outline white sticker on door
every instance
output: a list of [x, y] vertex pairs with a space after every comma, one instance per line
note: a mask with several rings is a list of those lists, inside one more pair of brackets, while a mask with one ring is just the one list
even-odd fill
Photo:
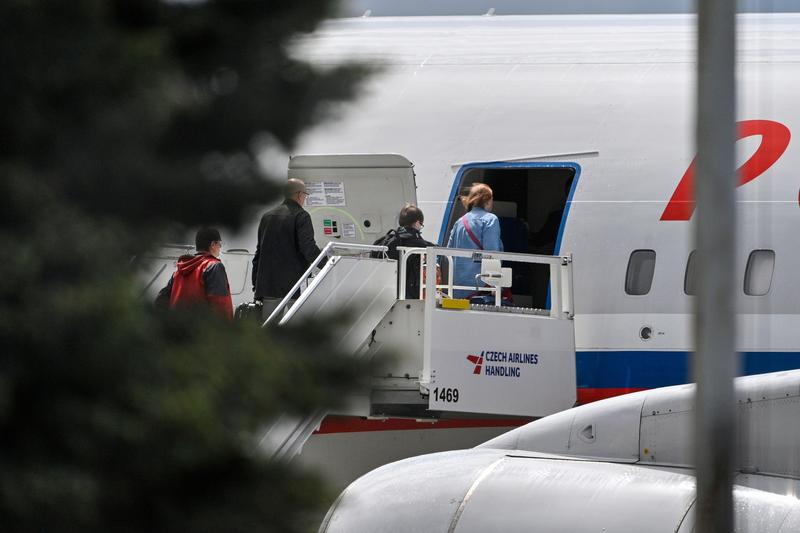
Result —
[[342, 223], [342, 237], [347, 238], [352, 238], [352, 239], [356, 238], [356, 228], [354, 223]]
[[346, 205], [346, 196], [343, 182], [336, 181], [314, 182], [310, 181], [306, 183], [306, 188], [309, 195], [306, 201], [306, 207], [316, 207], [333, 206], [338, 207]]

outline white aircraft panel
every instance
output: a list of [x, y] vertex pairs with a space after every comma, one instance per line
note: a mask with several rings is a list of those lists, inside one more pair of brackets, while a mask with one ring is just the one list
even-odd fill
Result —
[[[617, 533], [692, 532], [695, 525], [695, 479], [691, 471], [598, 462], [560, 457], [507, 455], [489, 450], [465, 450], [412, 458], [379, 468], [351, 484], [329, 512], [320, 532], [370, 533], [380, 531], [388, 533], [425, 532], [485, 533], [491, 531], [537, 533], [560, 531], [575, 533], [613, 532]], [[734, 486], [734, 533], [785, 533], [797, 531], [800, 520], [800, 500], [742, 486]]]
[[778, 530], [777, 529], [778, 533], [792, 533], [800, 531], [800, 510], [794, 510], [791, 511], [789, 515], [786, 519], [780, 526]]
[[510, 450], [524, 450], [560, 454], [569, 452], [570, 434], [573, 421], [575, 417], [575, 409], [569, 409], [535, 421], [505, 433], [480, 445], [479, 448], [490, 448]]
[[397, 218], [401, 209], [408, 203], [416, 204], [416, 188], [412, 163], [402, 156], [394, 154], [334, 154], [330, 155], [300, 155], [290, 158], [288, 177], [303, 179], [310, 194], [307, 198], [305, 207], [312, 219], [317, 244], [321, 247], [329, 241], [364, 244], [371, 244], [389, 230], [397, 227]]
[[591, 458], [600, 458], [621, 462], [633, 462], [639, 460], [639, 426], [642, 408], [647, 392], [643, 392], [613, 398], [596, 403], [585, 405], [538, 420], [484, 443], [481, 447], [523, 450], [546, 453], [560, 453]]
[[642, 410], [640, 438], [641, 461], [672, 465], [692, 465], [692, 448], [686, 445], [693, 437], [694, 385], [684, 385], [648, 391]]
[[[503, 452], [466, 450], [427, 455], [393, 463], [377, 469], [353, 482], [345, 491], [329, 512], [320, 530], [330, 533], [358, 533], [423, 531], [446, 532], [469, 489], [480, 475], [493, 464], [504, 457]], [[411, 523], [418, 524], [416, 528], [406, 528]]]
[[735, 391], [737, 400], [740, 431], [738, 455], [740, 464], [745, 471], [796, 477], [800, 476], [800, 449], [797, 445], [800, 440], [800, 420], [797, 415], [800, 396], [798, 385], [797, 372], [781, 372], [771, 374], [741, 378], [737, 380]]
[[642, 416], [645, 417], [663, 414], [677, 413], [691, 411], [694, 409], [694, 394], [695, 386], [692, 384], [661, 388], [648, 392], [642, 410]]
[[235, 297], [245, 292], [249, 293], [252, 287], [252, 279], [251, 272], [253, 255], [245, 252], [229, 252], [221, 254], [221, 258], [226, 269], [230, 287], [231, 295]]
[[[755, 474], [746, 474], [738, 473], [734, 479], [734, 484], [759, 490], [775, 494], [792, 497], [800, 500], [800, 479], [794, 479], [783, 477], [768, 476]], [[796, 531], [800, 531], [799, 527]]]
[[797, 415], [799, 401], [797, 396], [793, 397], [773, 400], [761, 400], [739, 405], [739, 423], [742, 429], [739, 452], [740, 464], [749, 471], [770, 474], [787, 475], [795, 477], [800, 476], [800, 419]]
[[640, 442], [641, 462], [646, 463], [656, 463], [662, 465], [689, 465], [693, 463], [693, 449], [686, 444], [692, 441], [694, 416], [693, 412], [680, 412], [668, 413], [655, 416], [642, 417]]
[[545, 416], [571, 407], [575, 402], [575, 362], [573, 321], [566, 319], [559, 319], [535, 315], [498, 312], [445, 310], [437, 308], [433, 310], [429, 328], [424, 333], [430, 340], [431, 378], [427, 387], [430, 393], [429, 408], [439, 410], [531, 416]]
[[787, 529], [786, 525], [797, 524], [797, 514], [800, 510], [800, 506], [796, 499], [767, 493], [750, 488], [734, 486], [734, 512], [735, 532], [781, 533], [791, 531], [798, 531], [794, 529]]
[[639, 460], [639, 423], [646, 392], [618, 397], [611, 400], [618, 400], [605, 406], [598, 404], [589, 404], [576, 409], [570, 435], [570, 454], [579, 455], [586, 457], [616, 459], [627, 461]]
[[747, 403], [764, 400], [774, 400], [800, 396], [800, 384], [798, 381], [796, 372], [777, 372], [766, 375], [746, 376], [737, 379], [735, 385], [735, 395], [739, 403]]
[[675, 533], [695, 498], [695, 479], [689, 475], [647, 470], [625, 465], [519, 458], [506, 458], [476, 488], [467, 503], [454, 531], [458, 533], [483, 533], [490, 531], [538, 533], [559, 531], [570, 532], [599, 532], [604, 531], [621, 533], [662, 532]]

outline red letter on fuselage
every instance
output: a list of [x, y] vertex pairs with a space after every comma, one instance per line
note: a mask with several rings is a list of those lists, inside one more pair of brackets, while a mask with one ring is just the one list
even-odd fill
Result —
[[[767, 120], [750, 120], [737, 123], [737, 141], [755, 135], [762, 135], [761, 143], [754, 154], [738, 169], [740, 180], [739, 185], [743, 185], [756, 178], [768, 169], [780, 158], [787, 148], [791, 137], [789, 129], [783, 124]], [[693, 189], [694, 183], [695, 161], [694, 159], [685, 172], [661, 216], [660, 220], [678, 220], [685, 221], [690, 219], [695, 208]]]

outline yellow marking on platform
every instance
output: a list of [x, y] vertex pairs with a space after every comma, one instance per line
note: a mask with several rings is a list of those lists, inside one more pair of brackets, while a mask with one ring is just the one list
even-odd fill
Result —
[[458, 299], [444, 298], [442, 301], [442, 308], [447, 309], [451, 309], [466, 310], [470, 309], [470, 304], [469, 300], [465, 299]]

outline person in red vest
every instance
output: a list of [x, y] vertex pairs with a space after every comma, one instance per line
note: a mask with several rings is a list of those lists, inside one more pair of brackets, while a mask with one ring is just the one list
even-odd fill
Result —
[[219, 257], [222, 246], [220, 231], [213, 228], [202, 228], [197, 232], [195, 241], [197, 253], [193, 255], [183, 255], [178, 259], [177, 268], [166, 286], [159, 293], [156, 299], [156, 306], [171, 309], [201, 304], [210, 306], [214, 310], [231, 321], [233, 317], [233, 308], [229, 284], [225, 268]]

